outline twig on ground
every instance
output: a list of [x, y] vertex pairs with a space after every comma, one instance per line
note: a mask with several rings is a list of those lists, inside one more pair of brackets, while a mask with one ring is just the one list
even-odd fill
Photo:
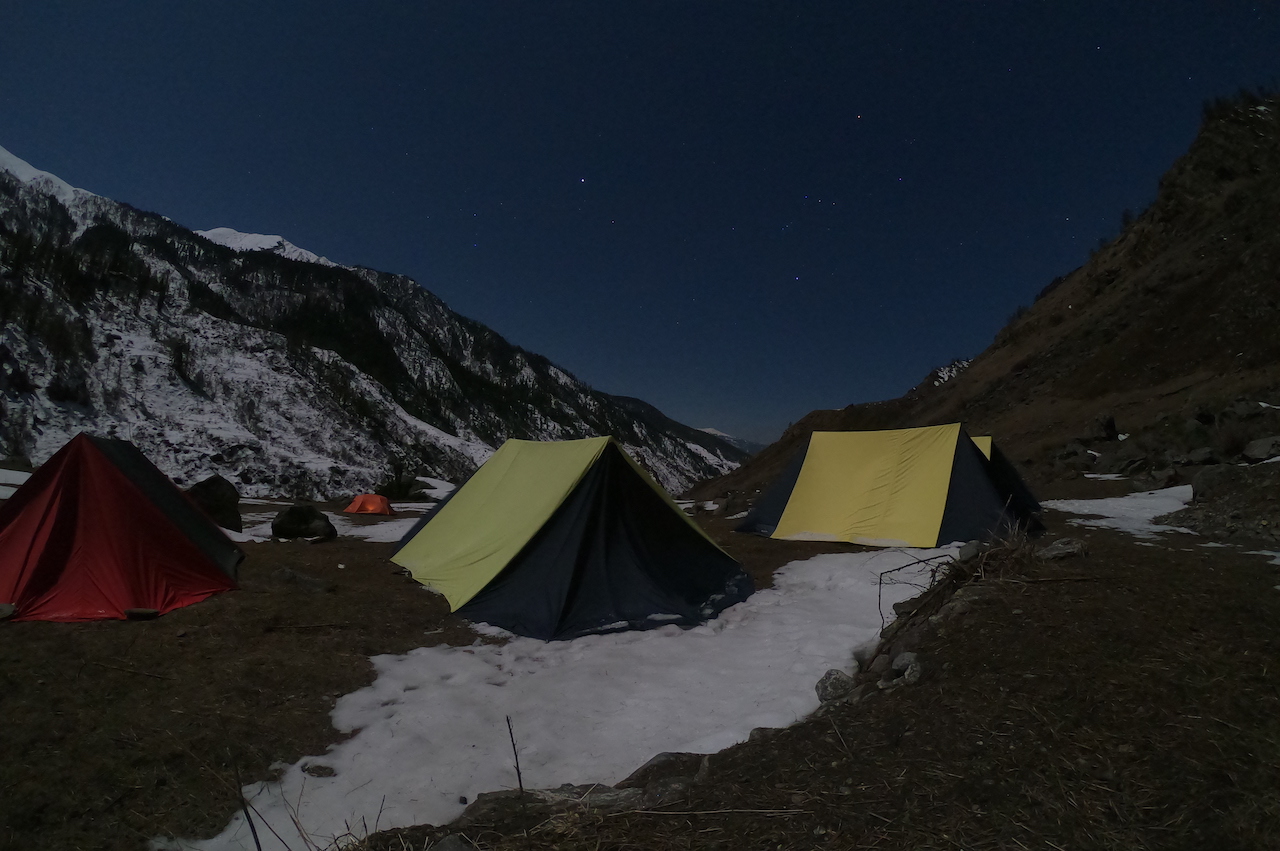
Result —
[[257, 851], [262, 851], [262, 848], [252, 816], [251, 816], [247, 802], [243, 794], [243, 786], [237, 763], [233, 762], [233, 769], [237, 786], [241, 810], [249, 826], [254, 843]]
[[164, 680], [172, 680], [173, 677], [148, 672], [126, 667], [110, 665], [102, 662], [95, 661], [94, 664], [104, 668], [110, 669], [122, 672], [136, 674]]
[[523, 797], [524, 791], [521, 769], [519, 764], [518, 753], [515, 741], [512, 722], [508, 714], [506, 719], [513, 755], [519, 790]]

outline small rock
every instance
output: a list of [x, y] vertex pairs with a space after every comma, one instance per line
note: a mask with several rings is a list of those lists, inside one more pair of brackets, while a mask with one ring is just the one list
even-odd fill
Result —
[[877, 654], [879, 647], [879, 641], [873, 640], [864, 643], [854, 648], [852, 655], [854, 661], [860, 670], [868, 668]]
[[907, 600], [896, 602], [891, 606], [896, 616], [902, 617], [911, 613], [921, 606], [926, 596], [922, 594]]
[[868, 670], [872, 676], [880, 676], [891, 669], [891, 660], [887, 654], [879, 654], [873, 661]]
[[892, 671], [898, 674], [902, 684], [909, 685], [914, 685], [918, 683], [922, 675], [922, 664], [918, 654], [914, 652], [903, 652], [894, 659], [892, 665]]
[[1087, 555], [1087, 548], [1082, 540], [1071, 538], [1062, 538], [1038, 550], [1036, 556], [1043, 560], [1052, 560]]
[[983, 546], [981, 542], [974, 540], [962, 545], [956, 558], [957, 563], [965, 563], [975, 558], [982, 552]]
[[853, 690], [856, 684], [854, 678], [839, 669], [829, 669], [814, 687], [821, 703], [827, 703], [847, 697]]
[[430, 846], [430, 851], [475, 851], [475, 846], [463, 836], [459, 834], [450, 834], [437, 842]]

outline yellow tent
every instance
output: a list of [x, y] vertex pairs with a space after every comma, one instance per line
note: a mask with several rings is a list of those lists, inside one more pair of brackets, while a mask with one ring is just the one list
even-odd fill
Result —
[[[1016, 525], [1029, 508], [1022, 499], [1011, 500], [1011, 493], [993, 478], [990, 460], [958, 422], [943, 426], [863, 432], [815, 432], [789, 468], [762, 498], [738, 529], [779, 539], [841, 541], [876, 546], [933, 547], [953, 541], [990, 537]], [[990, 437], [984, 439], [990, 452]]]

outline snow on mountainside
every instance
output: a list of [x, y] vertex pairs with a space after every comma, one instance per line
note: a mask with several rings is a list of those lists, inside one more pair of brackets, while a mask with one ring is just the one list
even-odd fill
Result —
[[669, 419], [647, 403], [595, 391], [541, 356], [516, 348], [487, 327], [453, 313], [445, 304], [407, 277], [336, 265], [279, 237], [245, 234], [222, 228], [197, 234], [166, 219], [72, 187], [0, 149], [0, 452], [41, 463], [78, 431], [129, 438], [181, 485], [218, 472], [236, 484], [244, 495], [334, 498], [423, 475], [459, 482], [508, 438], [563, 439], [612, 434], [673, 493], [737, 466], [746, 454], [725, 441]]
[[257, 251], [269, 251], [287, 258], [329, 266], [337, 265], [325, 258], [292, 244], [279, 235], [248, 234], [236, 231], [230, 228], [221, 227], [205, 231], [194, 231], [199, 235], [240, 252]]
[[698, 431], [717, 437], [750, 454], [757, 452], [764, 448], [765, 444], [733, 436], [714, 428], [703, 428]]
[[55, 197], [64, 204], [73, 203], [79, 195], [90, 197], [98, 197], [79, 189], [73, 187], [54, 175], [37, 169], [0, 146], [0, 169], [8, 172], [19, 180]]

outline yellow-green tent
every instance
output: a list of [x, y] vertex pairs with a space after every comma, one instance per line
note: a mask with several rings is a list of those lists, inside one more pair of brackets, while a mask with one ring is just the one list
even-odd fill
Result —
[[804, 448], [737, 529], [779, 539], [841, 541], [876, 546], [933, 547], [953, 541], [991, 537], [1029, 520], [1034, 498], [1029, 504], [995, 479], [992, 463], [959, 423], [939, 426], [864, 432], [814, 432]]
[[699, 622], [751, 594], [751, 579], [680, 510], [662, 488], [609, 437], [557, 442], [509, 440], [454, 495], [407, 534], [393, 559], [421, 583], [444, 594], [454, 612], [525, 635], [550, 639], [625, 628]]

